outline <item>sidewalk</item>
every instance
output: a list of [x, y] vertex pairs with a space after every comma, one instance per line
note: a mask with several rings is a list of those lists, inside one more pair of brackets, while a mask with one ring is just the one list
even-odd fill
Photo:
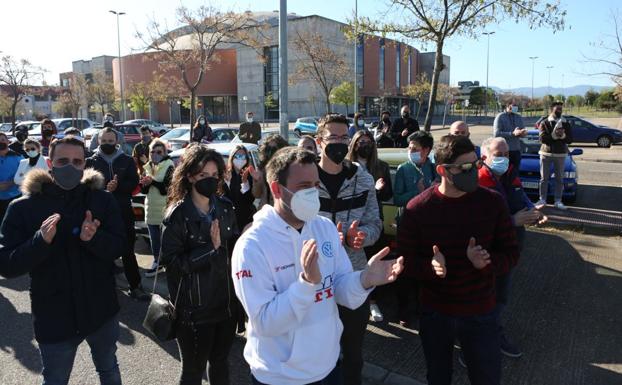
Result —
[[565, 211], [555, 209], [552, 205], [547, 205], [542, 211], [548, 218], [548, 222], [543, 226], [580, 231], [592, 234], [615, 236], [622, 235], [622, 212], [570, 206]]

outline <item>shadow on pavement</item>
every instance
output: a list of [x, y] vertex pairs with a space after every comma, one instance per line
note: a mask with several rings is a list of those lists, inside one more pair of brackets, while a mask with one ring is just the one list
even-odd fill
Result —
[[[504, 324], [507, 335], [522, 348], [524, 355], [521, 359], [503, 358], [503, 384], [512, 385], [622, 384], [622, 338], [619, 321], [622, 317], [622, 296], [619, 289], [622, 284], [622, 259], [617, 251], [621, 245], [619, 238], [605, 238], [569, 233], [562, 236], [551, 232], [528, 231], [524, 250], [520, 261], [514, 272], [510, 303], [504, 315]], [[405, 329], [395, 323], [396, 305], [392, 288], [387, 288], [377, 297], [388, 322], [370, 323], [365, 342], [365, 360], [389, 370], [425, 382], [425, 363], [415, 323], [412, 330]], [[454, 384], [469, 384], [465, 369], [460, 367], [454, 355]]]
[[603, 186], [579, 184], [577, 199], [573, 206], [590, 208], [594, 209], [614, 211], [622, 212], [622, 188], [611, 186]]
[[[12, 354], [15, 359], [26, 369], [32, 372], [37, 373], [41, 372], [42, 368], [39, 352], [34, 340], [34, 335], [32, 327], [32, 318], [30, 312], [19, 312], [9, 299], [0, 294], [0, 312], [2, 319], [3, 329], [0, 335], [0, 350]], [[29, 286], [29, 277], [22, 277], [20, 278], [8, 280], [4, 279], [0, 279], [0, 285], [15, 290], [20, 291], [27, 290]]]

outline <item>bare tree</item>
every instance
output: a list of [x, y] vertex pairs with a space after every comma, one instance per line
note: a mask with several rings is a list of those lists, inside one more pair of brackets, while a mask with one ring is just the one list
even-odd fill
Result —
[[585, 62], [594, 64], [600, 68], [589, 74], [595, 76], [608, 76], [615, 83], [617, 87], [622, 87], [622, 27], [620, 24], [620, 16], [619, 11], [611, 11], [611, 19], [614, 29], [613, 34], [605, 34], [599, 41], [589, 44], [598, 51], [590, 55], [583, 54]]
[[106, 108], [110, 109], [114, 104], [116, 95], [115, 92], [114, 85], [109, 77], [103, 71], [98, 71], [93, 74], [92, 81], [88, 85], [88, 90], [89, 98], [100, 110], [103, 118], [106, 112]]
[[41, 77], [44, 70], [39, 67], [33, 66], [29, 61], [24, 59], [17, 61], [12, 57], [7, 55], [2, 57], [0, 61], [0, 84], [4, 84], [12, 100], [10, 112], [11, 120], [14, 129], [15, 127], [17, 105], [28, 92], [30, 92], [35, 80]]
[[322, 92], [327, 113], [331, 111], [330, 104], [330, 96], [333, 90], [340, 84], [349, 78], [350, 71], [345, 60], [346, 53], [331, 47], [325, 41], [321, 35], [314, 34], [307, 32], [296, 31], [296, 35], [293, 40], [293, 44], [295, 48], [294, 54], [297, 60], [297, 64], [293, 74], [290, 76], [289, 83], [292, 84], [303, 81], [311, 80], [314, 84]]
[[160, 67], [165, 71], [174, 71], [179, 73], [182, 81], [190, 95], [191, 102], [190, 120], [194, 121], [196, 117], [196, 91], [212, 65], [221, 59], [216, 49], [240, 45], [256, 48], [261, 47], [262, 31], [266, 26], [260, 24], [252, 18], [252, 13], [235, 13], [231, 11], [224, 12], [210, 5], [191, 10], [183, 6], [177, 9], [177, 22], [182, 26], [176, 30], [170, 31], [155, 20], [151, 20], [145, 32], [137, 32], [137, 36], [145, 45], [145, 50], [155, 52]]
[[382, 20], [401, 20], [397, 22], [384, 23], [364, 17], [350, 21], [351, 31], [365, 34], [378, 33], [401, 36], [408, 40], [430, 42], [436, 46], [435, 59], [428, 102], [428, 108], [424, 126], [426, 130], [430, 130], [434, 103], [436, 96], [440, 73], [444, 69], [443, 52], [445, 42], [455, 35], [463, 35], [475, 38], [490, 25], [509, 19], [517, 21], [526, 20], [530, 28], [541, 26], [551, 27], [554, 31], [563, 29], [566, 12], [559, 7], [559, 0], [542, 1], [538, 0], [454, 0], [450, 1], [428, 0], [388, 0], [389, 8]]
[[169, 80], [164, 76], [160, 74], [155, 74], [150, 82], [132, 82], [128, 87], [128, 96], [131, 108], [132, 111], [137, 114], [141, 114], [140, 119], [145, 111], [149, 111], [149, 117], [151, 120], [151, 109], [152, 103], [166, 101], [173, 95], [179, 95], [179, 93], [174, 90], [179, 90], [178, 83], [173, 80]]
[[[61, 95], [58, 101], [59, 102], [57, 106], [56, 111], [62, 114], [70, 113], [73, 120], [77, 120], [79, 113], [81, 107], [89, 104], [89, 84], [83, 75], [74, 73], [69, 80], [69, 86]], [[75, 121], [73, 126], [76, 126]]]

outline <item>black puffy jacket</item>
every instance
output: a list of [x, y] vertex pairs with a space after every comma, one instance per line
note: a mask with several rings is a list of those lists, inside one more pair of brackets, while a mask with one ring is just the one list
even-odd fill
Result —
[[[9, 207], [1, 227], [0, 248], [0, 275], [10, 278], [30, 273], [31, 280], [30, 292], [35, 336], [40, 343], [53, 343], [65, 341], [75, 337], [85, 337], [98, 329], [119, 311], [114, 274], [114, 261], [121, 253], [126, 243], [125, 231], [117, 203], [111, 194], [102, 190], [103, 178], [97, 171], [86, 169], [80, 185], [71, 191], [64, 191], [56, 185], [47, 171], [36, 169], [29, 172], [21, 186], [25, 196], [12, 202]], [[81, 226], [88, 209], [101, 224], [94, 237], [88, 242], [81, 241], [79, 237]], [[57, 212], [61, 216], [53, 242], [48, 245], [43, 239], [39, 229], [43, 221]]]
[[210, 223], [204, 222], [189, 195], [166, 213], [163, 226], [160, 262], [167, 267], [167, 280], [171, 301], [176, 302], [179, 316], [197, 323], [213, 323], [237, 316], [237, 307], [231, 279], [230, 256], [233, 248], [232, 241], [239, 235], [232, 203], [226, 197], [213, 197], [213, 218], [219, 220], [221, 240], [221, 247], [215, 251], [210, 234]]

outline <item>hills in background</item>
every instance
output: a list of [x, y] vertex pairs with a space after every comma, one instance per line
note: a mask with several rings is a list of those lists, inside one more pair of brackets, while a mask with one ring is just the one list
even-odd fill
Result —
[[[574, 86], [561, 88], [553, 87], [550, 88], [546, 87], [534, 87], [534, 97], [542, 97], [548, 94], [555, 96], [556, 95], [562, 94], [566, 96], [575, 95], [585, 95], [585, 93], [591, 89], [597, 92], [607, 89], [613, 88], [613, 86], [605, 86], [583, 85], [578, 85]], [[494, 91], [498, 93], [510, 92], [514, 94], [528, 96], [526, 97], [531, 97], [531, 87], [524, 87], [509, 89], [503, 89], [498, 87], [490, 86]]]

